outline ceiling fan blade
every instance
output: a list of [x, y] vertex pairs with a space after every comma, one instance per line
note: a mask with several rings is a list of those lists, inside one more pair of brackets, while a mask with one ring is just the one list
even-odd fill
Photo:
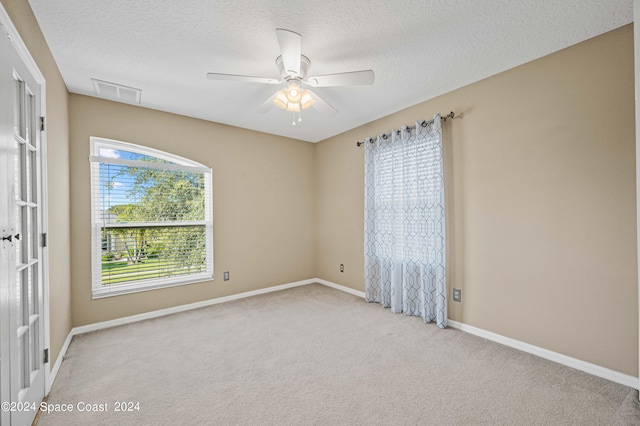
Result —
[[269, 111], [274, 105], [273, 103], [273, 99], [276, 95], [278, 93], [276, 92], [267, 99], [261, 104], [257, 107], [254, 110], [255, 113], [265, 113]]
[[372, 70], [364, 70], [362, 71], [358, 71], [324, 75], [311, 77], [306, 80], [308, 84], [314, 87], [343, 86], [366, 85], [373, 85], [376, 76]]
[[301, 48], [301, 35], [289, 30], [278, 28], [276, 32], [280, 48], [285, 71], [286, 73], [295, 77], [300, 76]]
[[217, 80], [236, 81], [256, 83], [275, 84], [280, 83], [280, 80], [274, 78], [260, 77], [240, 75], [229, 74], [213, 73], [207, 73], [207, 78], [211, 80]]
[[311, 95], [315, 102], [314, 101], [313, 107], [320, 112], [324, 114], [330, 115], [338, 113], [338, 110], [336, 109], [325, 100], [321, 97], [315, 92], [307, 89], [307, 90]]

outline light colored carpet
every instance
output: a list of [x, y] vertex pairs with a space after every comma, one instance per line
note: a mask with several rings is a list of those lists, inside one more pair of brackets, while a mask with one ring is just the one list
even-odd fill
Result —
[[[319, 285], [309, 285], [74, 337], [49, 397], [49, 404], [73, 404], [73, 413], [43, 413], [38, 425], [466, 425], [640, 425], [640, 411], [637, 391], [456, 330], [442, 330], [417, 318], [394, 315], [377, 304], [367, 304], [357, 297]], [[109, 413], [78, 413], [78, 403], [107, 404]], [[139, 412], [113, 412], [117, 401], [139, 402]]]

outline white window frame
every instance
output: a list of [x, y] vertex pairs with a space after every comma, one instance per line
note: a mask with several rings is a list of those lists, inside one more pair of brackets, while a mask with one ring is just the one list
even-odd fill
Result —
[[[92, 136], [90, 140], [91, 194], [92, 209], [91, 214], [92, 240], [92, 298], [94, 299], [175, 286], [184, 285], [213, 280], [214, 275], [212, 205], [212, 169], [197, 162], [162, 151], [135, 144]], [[148, 167], [150, 163], [139, 161], [98, 157], [102, 148], [126, 151], [160, 159], [172, 164], [153, 163], [154, 167], [176, 170], [204, 173], [205, 197], [204, 221], [197, 223], [205, 226], [206, 269], [204, 272], [167, 278], [155, 278], [128, 283], [102, 286], [102, 234], [103, 225], [101, 221], [100, 202], [100, 193], [94, 189], [100, 186], [93, 180], [100, 179], [100, 162], [104, 162], [134, 166], [138, 165]]]

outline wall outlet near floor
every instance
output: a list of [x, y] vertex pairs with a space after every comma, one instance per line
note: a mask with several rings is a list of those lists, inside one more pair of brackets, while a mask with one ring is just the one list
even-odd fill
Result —
[[454, 287], [453, 292], [453, 301], [460, 302], [461, 302], [461, 289], [455, 289]]
[[223, 280], [225, 281], [229, 281], [230, 277], [230, 275], [229, 271], [225, 271], [223, 274]]
[[344, 264], [340, 264], [340, 272], [344, 272]]

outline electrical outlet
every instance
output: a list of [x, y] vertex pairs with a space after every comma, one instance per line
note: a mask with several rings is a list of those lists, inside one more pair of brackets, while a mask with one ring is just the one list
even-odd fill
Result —
[[223, 274], [223, 280], [225, 281], [229, 281], [230, 277], [230, 275], [229, 271], [225, 271]]
[[453, 292], [453, 301], [460, 302], [461, 302], [461, 289], [455, 289], [454, 287]]
[[342, 272], [343, 274], [344, 270], [344, 264], [340, 264], [340, 272]]

